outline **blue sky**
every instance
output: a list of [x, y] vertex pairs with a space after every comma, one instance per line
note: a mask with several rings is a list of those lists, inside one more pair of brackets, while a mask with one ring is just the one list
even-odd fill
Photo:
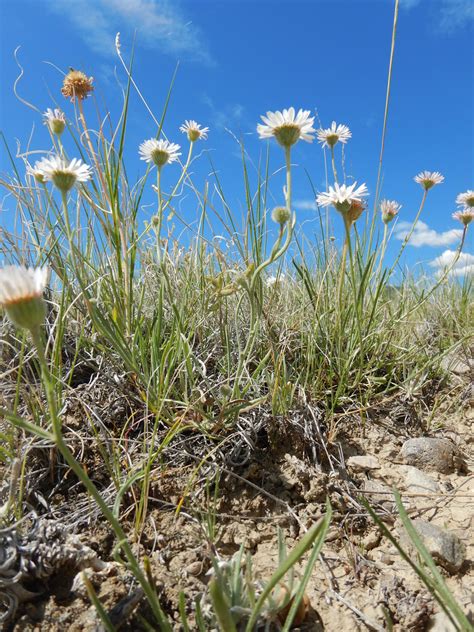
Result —
[[[58, 103], [71, 118], [74, 109], [60, 94], [62, 75], [71, 66], [94, 76], [96, 101], [116, 112], [120, 102], [120, 83], [126, 81], [113, 49], [116, 31], [121, 31], [122, 53], [128, 59], [135, 29], [137, 33], [134, 76], [153, 111], [159, 116], [177, 60], [180, 65], [164, 129], [171, 140], [185, 144], [177, 127], [190, 117], [212, 128], [208, 141], [199, 148], [209, 150], [236, 216], [244, 209], [241, 162], [235, 136], [243, 138], [250, 157], [257, 163], [265, 145], [255, 134], [260, 114], [292, 105], [316, 111], [325, 128], [334, 120], [348, 125], [354, 135], [346, 148], [346, 173], [375, 191], [394, 3], [390, 0], [304, 0], [216, 0], [0, 0], [0, 43], [1, 65], [0, 126], [12, 150], [18, 139], [24, 149], [35, 126], [31, 148], [49, 150], [48, 139], [39, 114], [18, 101], [12, 91], [18, 71], [12, 52], [21, 45], [18, 58], [25, 70], [17, 92], [41, 111]], [[474, 65], [473, 48], [474, 5], [471, 0], [401, 0], [384, 164], [382, 197], [397, 200], [403, 205], [396, 233], [402, 237], [405, 224], [415, 217], [422, 191], [412, 178], [424, 169], [441, 171], [447, 180], [430, 192], [421, 223], [404, 260], [410, 267], [419, 262], [434, 272], [437, 264], [447, 261], [459, 242], [459, 225], [451, 218], [457, 194], [474, 187]], [[299, 143], [292, 154], [295, 167], [294, 207], [308, 237], [318, 232], [311, 190], [304, 168], [309, 172], [316, 188], [323, 191], [325, 181], [323, 152], [318, 144]], [[130, 179], [144, 174], [144, 163], [139, 163], [135, 151], [141, 141], [155, 135], [154, 123], [135, 94], [132, 101], [127, 143]], [[194, 167], [198, 187], [211, 170], [206, 153]], [[283, 165], [281, 149], [271, 143], [271, 172]], [[271, 178], [275, 202], [282, 202], [282, 173]], [[9, 201], [3, 201], [0, 222], [8, 222]], [[461, 263], [474, 269], [474, 254], [467, 254]], [[4, 172], [9, 167], [1, 147], [0, 168]], [[84, 105], [92, 118], [95, 108], [91, 98]], [[389, 253], [395, 252], [401, 242], [393, 239]], [[197, 210], [192, 205], [186, 211], [188, 221]], [[168, 175], [170, 182], [177, 173], [170, 164]], [[473, 252], [472, 238], [465, 252]]]

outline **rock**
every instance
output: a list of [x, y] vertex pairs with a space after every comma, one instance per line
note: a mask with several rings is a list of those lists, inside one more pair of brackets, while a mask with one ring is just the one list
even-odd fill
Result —
[[381, 533], [378, 529], [367, 534], [362, 541], [362, 546], [365, 551], [370, 551], [375, 548], [380, 544], [381, 537]]
[[380, 556], [380, 562], [386, 565], [391, 565], [395, 563], [396, 557], [395, 555], [392, 555], [388, 554], [390, 553], [382, 552]]
[[347, 459], [347, 466], [355, 472], [365, 472], [381, 468], [380, 464], [377, 458], [371, 455], [366, 455], [364, 456], [352, 456]]
[[[454, 534], [426, 521], [417, 519], [413, 521], [413, 525], [423, 541], [425, 546], [433, 558], [435, 562], [444, 568], [450, 573], [453, 574], [459, 571], [464, 562], [466, 554], [466, 548], [463, 542]], [[416, 550], [411, 540], [403, 527], [399, 531], [401, 544], [415, 554]]]
[[376, 504], [381, 505], [386, 510], [390, 512], [394, 510], [394, 498], [392, 490], [386, 485], [380, 482], [372, 480], [365, 480], [361, 489], [361, 490], [368, 500], [371, 505]]
[[447, 439], [426, 437], [408, 439], [403, 445], [401, 449], [401, 456], [404, 462], [409, 465], [415, 466], [423, 470], [436, 471], [446, 474], [454, 472], [455, 468], [455, 461], [456, 449], [453, 443]]
[[194, 576], [198, 576], [202, 574], [203, 572], [203, 562], [201, 561], [195, 561], [197, 562], [193, 562], [187, 566], [186, 565], [185, 572], [187, 573]]
[[407, 490], [412, 492], [421, 493], [440, 492], [440, 486], [436, 481], [415, 467], [411, 466], [406, 467], [405, 485]]
[[429, 632], [457, 632], [457, 628], [453, 624], [448, 617], [444, 612], [440, 611], [433, 616], [430, 621]]
[[443, 358], [441, 362], [441, 367], [446, 371], [448, 371], [457, 375], [469, 375], [473, 371], [472, 360], [465, 360], [458, 356], [454, 355], [448, 355]]

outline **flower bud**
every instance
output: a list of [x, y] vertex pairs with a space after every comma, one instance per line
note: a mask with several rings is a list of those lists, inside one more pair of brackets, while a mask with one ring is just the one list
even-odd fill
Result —
[[45, 321], [46, 310], [43, 298], [43, 292], [47, 282], [49, 272], [47, 268], [27, 268], [23, 266], [8, 266], [0, 270], [0, 303], [4, 308], [10, 320], [19, 327], [31, 330], [36, 329]]
[[286, 207], [279, 206], [274, 208], [271, 215], [273, 221], [281, 226], [285, 224], [290, 220], [291, 216], [291, 211]]

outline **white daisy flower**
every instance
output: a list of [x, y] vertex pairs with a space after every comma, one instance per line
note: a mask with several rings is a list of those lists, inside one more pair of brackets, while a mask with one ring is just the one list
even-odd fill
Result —
[[396, 216], [401, 208], [401, 205], [395, 201], [391, 200], [383, 199], [380, 204], [380, 208], [383, 222], [387, 224], [391, 222]]
[[87, 182], [92, 176], [92, 169], [87, 165], [82, 163], [82, 159], [74, 159], [68, 161], [58, 155], [51, 158], [44, 158], [39, 162], [36, 163], [34, 168], [38, 174], [42, 175], [45, 182], [52, 181], [56, 187], [64, 193], [68, 191], [78, 182]]
[[467, 207], [461, 211], [458, 211], [452, 214], [453, 218], [459, 221], [466, 227], [474, 218], [474, 208], [467, 208]]
[[190, 142], [193, 142], [201, 138], [206, 141], [209, 128], [207, 127], [201, 128], [200, 124], [193, 120], [186, 120], [182, 126], [181, 125], [179, 129], [182, 133], [186, 133]]
[[368, 195], [368, 191], [365, 183], [357, 187], [357, 182], [352, 183], [354, 184], [348, 186], [335, 183], [333, 188], [331, 185], [328, 192], [323, 192], [317, 196], [317, 204], [324, 207], [332, 205], [340, 212], [343, 213], [348, 212], [354, 202], [362, 203], [362, 198]]
[[170, 143], [169, 141], [161, 139], [156, 141], [156, 138], [150, 138], [149, 140], [145, 140], [140, 146], [138, 151], [140, 155], [140, 160], [145, 160], [145, 162], [154, 162], [157, 167], [161, 168], [169, 162], [175, 162], [181, 155], [180, 151], [181, 147], [175, 143]]
[[59, 136], [61, 135], [65, 128], [66, 124], [65, 114], [58, 108], [54, 109], [48, 108], [43, 115], [44, 119], [44, 124], [48, 126], [51, 132]]
[[435, 172], [423, 171], [414, 178], [414, 181], [420, 184], [426, 191], [438, 184], [440, 184], [444, 181], [444, 177], [439, 172]]
[[474, 192], [473, 190], [469, 190], [465, 192], [458, 195], [456, 199], [456, 203], [463, 206], [467, 208], [470, 208], [474, 207]]
[[33, 176], [38, 183], [44, 184], [45, 180], [44, 175], [42, 169], [43, 162], [45, 159], [40, 160], [42, 161], [36, 161], [33, 167], [28, 162], [26, 169], [27, 175]]
[[314, 118], [310, 116], [310, 111], [301, 109], [295, 115], [295, 108], [291, 107], [282, 111], [271, 112], [267, 112], [265, 116], [261, 116], [264, 124], [257, 124], [257, 130], [261, 139], [265, 139], [275, 137], [278, 143], [284, 147], [290, 147], [301, 139], [307, 142], [312, 142], [314, 138], [313, 134], [316, 130], [313, 128]]
[[338, 141], [344, 144], [353, 136], [349, 128], [345, 125], [340, 124], [336, 126], [336, 122], [333, 121], [330, 128], [324, 129], [321, 128], [317, 130], [317, 137], [319, 142], [321, 142], [323, 147], [327, 146], [331, 148], [335, 146]]
[[45, 313], [45, 307], [43, 299], [43, 293], [49, 278], [49, 268], [28, 268], [24, 266], [6, 266], [0, 270], [0, 303], [5, 309], [10, 320], [18, 326], [30, 329], [36, 328], [44, 321]]

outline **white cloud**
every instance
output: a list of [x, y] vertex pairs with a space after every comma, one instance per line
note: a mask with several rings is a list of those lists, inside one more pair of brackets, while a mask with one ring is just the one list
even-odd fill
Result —
[[293, 203], [293, 207], [298, 210], [317, 210], [317, 206], [315, 200], [313, 199], [301, 199], [299, 200], [295, 200]]
[[131, 47], [136, 30], [136, 40], [139, 46], [210, 63], [211, 59], [200, 29], [191, 22], [186, 20], [177, 0], [74, 0], [74, 9], [66, 10], [64, 0], [51, 0], [43, 5], [59, 15], [64, 19], [68, 18], [79, 32], [87, 45], [95, 52], [101, 55], [110, 56], [115, 54], [115, 35], [119, 30], [122, 34], [122, 43], [126, 46], [128, 41]]
[[450, 272], [451, 277], [452, 276], [474, 276], [474, 264], [466, 266], [460, 268], [456, 267]]
[[209, 107], [211, 111], [211, 116], [210, 123], [214, 127], [222, 130], [227, 129], [235, 129], [242, 126], [244, 122], [244, 107], [239, 103], [227, 104], [222, 107], [217, 107], [213, 99], [209, 95], [205, 94], [202, 97], [203, 103]]
[[[430, 246], [447, 246], [460, 241], [463, 231], [460, 229], [452, 229], [443, 232], [439, 232], [429, 227], [426, 223], [419, 221], [415, 227], [408, 244], [415, 247]], [[406, 221], [401, 221], [395, 226], [394, 233], [395, 238], [403, 241], [409, 233], [411, 229], [411, 223]]]
[[445, 0], [440, 10], [439, 26], [439, 30], [449, 33], [451, 33], [458, 29], [468, 25], [469, 23], [474, 21], [474, 4], [472, 0]]
[[453, 268], [450, 272], [450, 276], [455, 276], [457, 277], [474, 275], [474, 255], [467, 253], [461, 253], [456, 262], [457, 252], [449, 249], [444, 251], [441, 255], [433, 260], [429, 264], [430, 266], [438, 269], [437, 275], [439, 276], [456, 261]]
[[[430, 266], [435, 267], [446, 267], [451, 265], [456, 256], [456, 251], [448, 250], [444, 251], [441, 255], [430, 262]], [[474, 264], [474, 255], [467, 253], [461, 253], [457, 262], [456, 266], [462, 267]]]
[[430, 0], [400, 0], [400, 6], [407, 10], [417, 7], [421, 4], [434, 6], [435, 10], [431, 13], [431, 17], [436, 23], [436, 27], [439, 32], [448, 33], [452, 33], [458, 29], [467, 26], [470, 22], [474, 21], [474, 5], [473, 0], [439, 0], [435, 3]]

